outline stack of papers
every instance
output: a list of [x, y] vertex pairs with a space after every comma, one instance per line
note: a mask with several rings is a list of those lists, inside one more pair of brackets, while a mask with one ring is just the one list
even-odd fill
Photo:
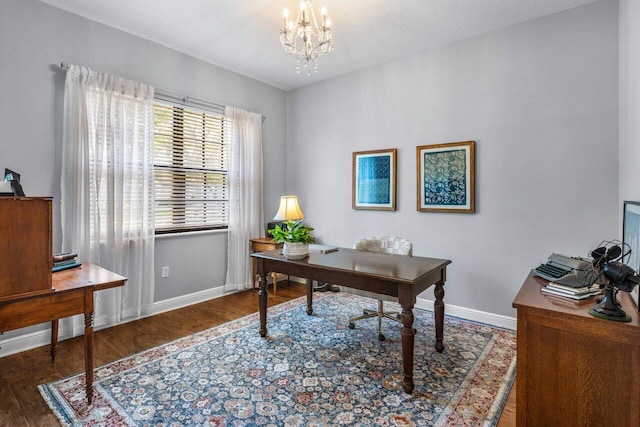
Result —
[[576, 300], [580, 300], [590, 298], [601, 293], [602, 291], [598, 285], [575, 287], [549, 282], [549, 284], [541, 288], [541, 292], [552, 295], [565, 297]]

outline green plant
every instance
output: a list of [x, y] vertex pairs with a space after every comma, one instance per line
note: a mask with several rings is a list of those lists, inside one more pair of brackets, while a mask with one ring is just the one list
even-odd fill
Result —
[[303, 243], [314, 243], [315, 239], [312, 233], [313, 229], [302, 224], [302, 220], [293, 221], [289, 221], [285, 222], [284, 226], [277, 225], [272, 229], [268, 230], [268, 231], [277, 243], [287, 242], [292, 243], [298, 242]]

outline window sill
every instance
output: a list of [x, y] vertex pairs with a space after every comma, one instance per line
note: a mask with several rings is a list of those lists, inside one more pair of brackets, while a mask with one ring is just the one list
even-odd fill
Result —
[[199, 235], [212, 234], [227, 233], [229, 229], [214, 229], [210, 230], [203, 230], [187, 232], [172, 233], [158, 234], [154, 236], [157, 241], [158, 239], [173, 238], [185, 236], [192, 236]]

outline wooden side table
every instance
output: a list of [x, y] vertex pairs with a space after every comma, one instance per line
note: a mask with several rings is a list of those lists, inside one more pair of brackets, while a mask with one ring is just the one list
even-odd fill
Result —
[[99, 291], [123, 286], [127, 279], [117, 274], [90, 263], [84, 263], [79, 267], [60, 271], [52, 274], [50, 279], [54, 290], [46, 294], [30, 295], [25, 297], [19, 296], [11, 300], [3, 299], [0, 303], [0, 332], [8, 331], [51, 321], [52, 330], [50, 352], [52, 363], [55, 359], [57, 350], [58, 328], [58, 319], [78, 314], [84, 314], [85, 327], [84, 332], [85, 380], [87, 402], [91, 405], [93, 393], [93, 377], [94, 373], [93, 364], [94, 342], [93, 334], [94, 304], [94, 296]]
[[[251, 245], [251, 253], [262, 252], [274, 250], [282, 248], [283, 244], [281, 243], [276, 243], [272, 238], [266, 237], [260, 238], [254, 238], [250, 239]], [[257, 262], [255, 258], [252, 258], [253, 288], [256, 289], [257, 271]], [[273, 283], [273, 295], [276, 296], [278, 273], [272, 271], [271, 275]]]

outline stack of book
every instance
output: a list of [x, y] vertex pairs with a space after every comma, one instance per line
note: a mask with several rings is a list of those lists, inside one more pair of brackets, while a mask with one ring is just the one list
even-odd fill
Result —
[[76, 261], [77, 254], [73, 253], [61, 253], [53, 255], [53, 267], [52, 271], [55, 272], [72, 268], [82, 265]]
[[577, 287], [554, 283], [549, 281], [548, 285], [541, 288], [541, 292], [551, 295], [563, 297], [576, 300], [581, 300], [590, 298], [601, 293], [600, 287], [596, 284], [589, 286], [588, 285]]

